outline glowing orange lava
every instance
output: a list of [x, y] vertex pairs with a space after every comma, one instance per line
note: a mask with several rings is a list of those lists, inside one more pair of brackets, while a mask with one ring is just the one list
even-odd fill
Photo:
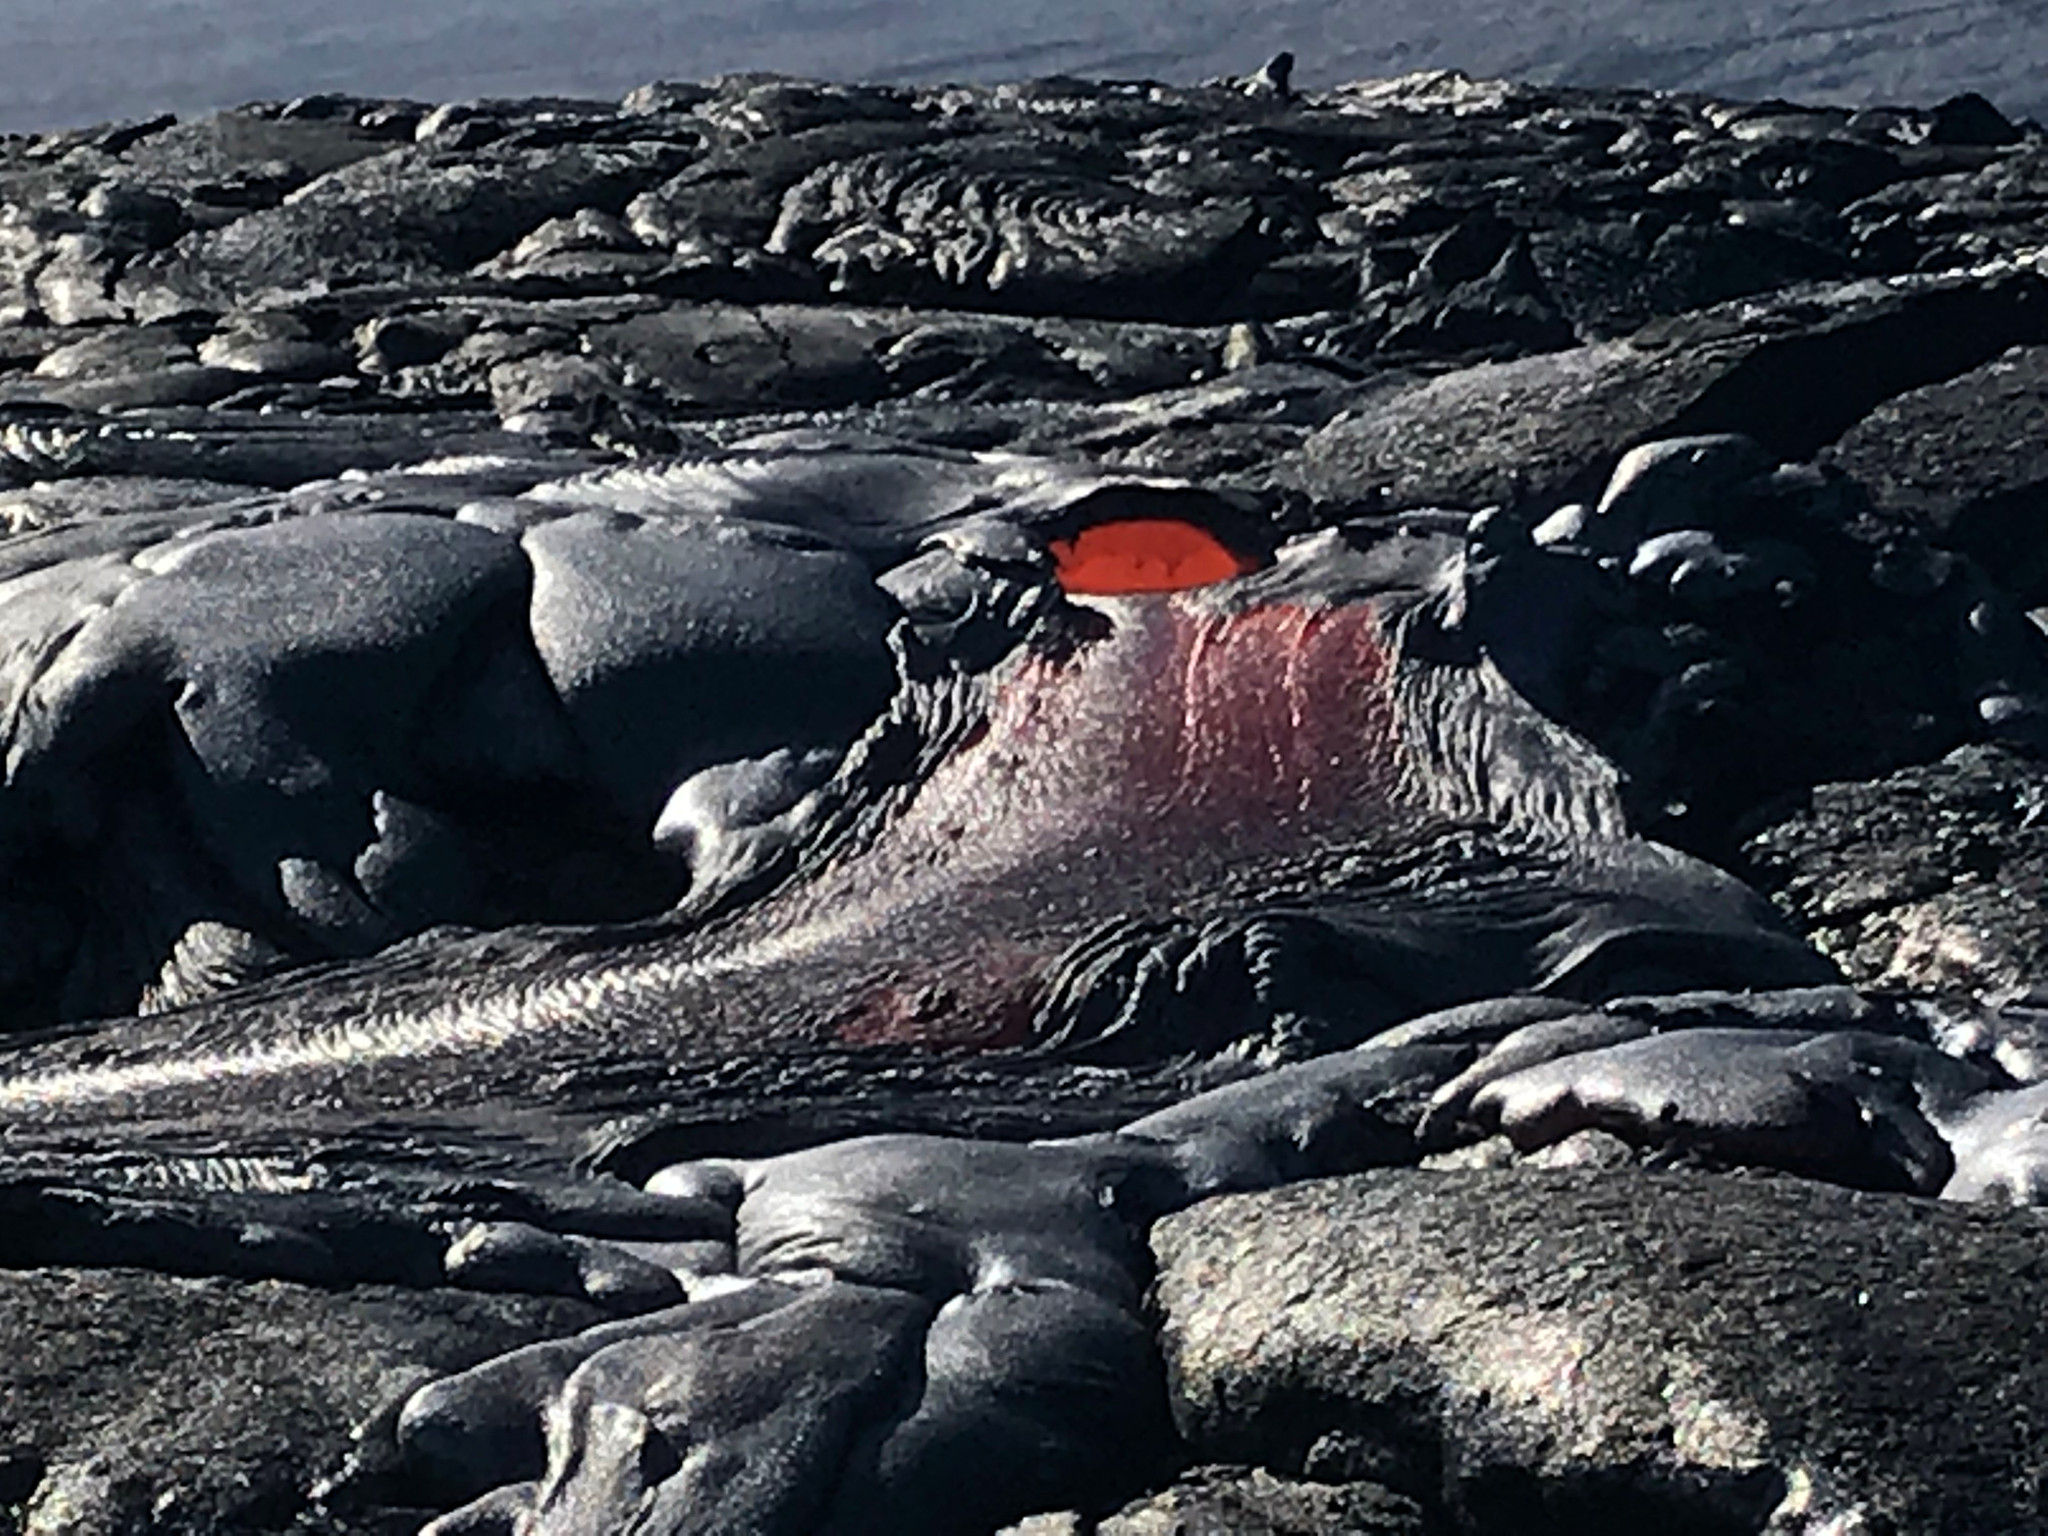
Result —
[[1207, 530], [1185, 521], [1162, 519], [1124, 519], [1083, 528], [1073, 540], [1055, 540], [1051, 545], [1058, 581], [1069, 593], [1102, 595], [1176, 591], [1234, 578], [1255, 569], [1255, 563], [1231, 550]]

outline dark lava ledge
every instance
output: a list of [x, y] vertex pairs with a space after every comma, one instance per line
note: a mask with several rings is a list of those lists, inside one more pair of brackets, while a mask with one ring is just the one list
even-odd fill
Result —
[[154, 1532], [757, 1532], [2012, 1533], [2048, 1530], [2048, 650], [2048, 135], [1981, 100], [1853, 111], [1418, 76], [1297, 96], [1284, 58], [1242, 81], [872, 89], [760, 77], [644, 87], [621, 102], [306, 100], [0, 141], [0, 1536]]

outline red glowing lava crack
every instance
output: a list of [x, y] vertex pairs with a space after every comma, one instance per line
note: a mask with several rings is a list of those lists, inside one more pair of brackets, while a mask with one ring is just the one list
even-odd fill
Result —
[[1104, 595], [1176, 591], [1231, 579], [1255, 569], [1255, 563], [1230, 549], [1206, 529], [1184, 521], [1160, 518], [1112, 521], [1082, 529], [1072, 540], [1054, 540], [1050, 546], [1059, 582], [1068, 593]]

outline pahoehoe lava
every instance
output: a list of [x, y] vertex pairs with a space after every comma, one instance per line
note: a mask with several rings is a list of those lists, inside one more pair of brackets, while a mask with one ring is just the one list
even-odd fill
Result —
[[309, 100], [0, 142], [0, 153], [0, 1279], [0, 1532], [1070, 1532], [2033, 1531], [2048, 1517], [2041, 1238], [2048, 1146], [2039, 809], [2048, 793], [2039, 376], [2048, 332], [2048, 155], [1985, 100], [1854, 112], [1426, 76], [1299, 93], [1282, 61], [1240, 81], [875, 88], [756, 78], [649, 86], [620, 103]]
[[[725, 919], [555, 957], [537, 934], [538, 966], [473, 961], [459, 948], [417, 980], [376, 961], [66, 1044], [18, 1052], [0, 1095], [11, 1121], [249, 1119], [310, 1101], [361, 1115], [537, 1097], [517, 1086], [559, 1058], [664, 1057], [682, 1066], [741, 1053], [797, 1057], [833, 1046], [1060, 1047], [1081, 1055], [1180, 1055], [1251, 1042], [1274, 1011], [1336, 1008], [1320, 1043], [1341, 1044], [1428, 1009], [1519, 990], [1602, 994], [1628, 966], [1605, 952], [1647, 935], [1660, 942], [1639, 985], [1671, 974], [1692, 985], [1818, 981], [1830, 976], [1725, 876], [1627, 835], [1607, 765], [1520, 700], [1482, 654], [1426, 660], [1402, 635], [1428, 629], [1442, 652], [1457, 579], [1451, 541], [1400, 529], [1289, 545], [1272, 571], [1165, 593], [1041, 607], [1035, 635], [983, 679], [907, 682], [900, 703], [854, 752], [854, 772], [819, 789], [843, 804], [819, 829], [815, 868]], [[1261, 923], [1283, 949], [1289, 922], [1314, 930], [1319, 994], [1285, 998], [1218, 990]], [[893, 787], [866, 783], [869, 757], [918, 723], [917, 774]], [[1120, 524], [1083, 528], [1074, 544], [1101, 547]], [[1199, 959], [1218, 975], [1208, 989], [1190, 984]]]

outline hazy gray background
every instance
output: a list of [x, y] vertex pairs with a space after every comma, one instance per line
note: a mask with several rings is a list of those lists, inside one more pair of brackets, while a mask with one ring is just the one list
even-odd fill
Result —
[[906, 0], [255, 0], [0, 0], [0, 131], [69, 126], [166, 110], [190, 113], [249, 100], [333, 90], [434, 100], [551, 93], [614, 96], [643, 81], [750, 69], [869, 80], [998, 79], [1057, 72], [1189, 80], [1250, 70], [1283, 46], [1296, 52], [1309, 85], [1438, 66], [1538, 79], [1699, 89], [1733, 96], [1929, 103], [1968, 88], [1983, 91], [2011, 114], [2048, 118], [2048, 0], [1526, 0]]

